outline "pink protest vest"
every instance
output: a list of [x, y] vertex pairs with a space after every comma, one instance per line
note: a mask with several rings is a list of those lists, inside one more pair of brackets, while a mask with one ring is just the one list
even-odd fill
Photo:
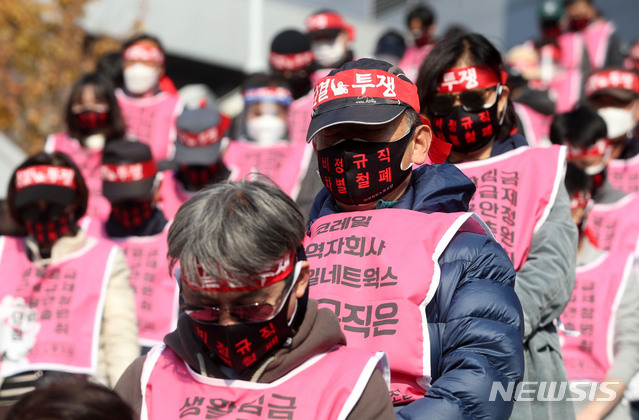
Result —
[[607, 176], [610, 183], [613, 187], [626, 193], [632, 193], [639, 192], [639, 154], [629, 159], [614, 159], [609, 162], [607, 169]]
[[402, 69], [406, 75], [411, 81], [415, 82], [418, 76], [421, 65], [434, 46], [434, 44], [429, 44], [421, 47], [413, 46], [407, 47], [403, 56], [397, 66]]
[[588, 25], [581, 33], [586, 49], [587, 49], [592, 70], [597, 70], [604, 67], [607, 54], [610, 37], [615, 30], [614, 26], [610, 21], [598, 20]]
[[639, 238], [639, 221], [637, 217], [639, 213], [639, 194], [629, 194], [618, 201], [610, 204], [595, 204], [591, 210], [586, 223], [586, 228], [591, 235], [596, 239], [597, 245], [600, 249], [627, 252], [637, 252], [637, 242]]
[[287, 123], [291, 144], [302, 144], [306, 143], [306, 137], [312, 114], [313, 94], [313, 89], [307, 94], [297, 99], [292, 102], [287, 111]]
[[90, 239], [85, 247], [57, 263], [38, 268], [28, 259], [23, 238], [0, 236], [0, 264], [4, 278], [0, 283], [0, 318], [0, 341], [2, 357], [0, 364], [0, 377], [6, 377], [22, 372], [36, 370], [49, 370], [92, 375], [96, 373], [99, 338], [106, 293], [112, 265], [117, 248], [108, 242]]
[[424, 397], [431, 384], [430, 342], [425, 309], [438, 288], [440, 271], [435, 264], [455, 233], [461, 229], [486, 234], [486, 229], [478, 217], [472, 213], [437, 213], [427, 214], [415, 211], [398, 209], [380, 209], [372, 211], [339, 213], [321, 217], [312, 225], [310, 239], [306, 244], [306, 254], [311, 267], [310, 294], [324, 307], [330, 308], [339, 318], [349, 346], [371, 350], [381, 350], [387, 353], [391, 370], [390, 394], [394, 404], [401, 404]]
[[237, 380], [226, 380], [203, 376], [196, 373], [170, 349], [163, 346], [157, 346], [150, 351], [146, 358], [141, 379], [143, 397], [141, 419], [170, 420], [181, 418], [266, 419], [345, 419], [359, 400], [376, 367], [387, 372], [387, 362], [382, 352], [372, 354], [341, 345], [328, 352], [316, 355], [276, 381], [269, 383], [260, 383]]
[[167, 239], [170, 222], [161, 233], [149, 237], [134, 236], [123, 238], [110, 238], [105, 231], [104, 224], [94, 221], [89, 223], [86, 229], [90, 235], [110, 240], [121, 248], [125, 253], [127, 263], [130, 269], [130, 283], [135, 293], [136, 308], [139, 330], [139, 343], [143, 346], [152, 346], [163, 342], [164, 336], [173, 330], [177, 324], [179, 291], [177, 282], [169, 271], [169, 262], [167, 258], [168, 245]]
[[580, 332], [579, 336], [573, 336], [560, 332], [562, 343], [561, 349], [569, 381], [588, 380], [599, 382], [604, 380], [613, 360], [614, 330], [615, 317], [619, 303], [633, 265], [633, 256], [626, 253], [606, 253], [595, 261], [576, 270], [576, 284], [568, 304], [560, 316], [567, 330]]
[[559, 36], [558, 41], [561, 53], [559, 63], [562, 71], [555, 75], [550, 82], [548, 88], [556, 102], [555, 113], [563, 113], [571, 110], [581, 97], [582, 86], [584, 77], [581, 70], [581, 66], [584, 55], [585, 48], [583, 40], [581, 36], [570, 33], [564, 33]]
[[115, 93], [127, 126], [127, 135], [149, 145], [153, 156], [156, 161], [169, 160], [173, 157], [173, 146], [176, 136], [176, 130], [175, 126], [176, 120], [183, 107], [183, 102], [178, 95], [165, 92], [161, 92], [151, 97], [145, 98], [134, 98], [127, 95], [119, 88]]
[[312, 145], [303, 142], [291, 143], [283, 142], [270, 146], [262, 146], [247, 141], [230, 141], [224, 156], [223, 161], [231, 172], [230, 179], [234, 181], [243, 179], [253, 173], [259, 173], [267, 176], [274, 181], [284, 191], [293, 198], [297, 197], [313, 153]]
[[181, 184], [174, 176], [174, 171], [164, 171], [162, 181], [160, 188], [161, 200], [160, 205], [165, 216], [169, 219], [173, 219], [180, 206], [196, 193], [195, 192], [191, 192], [184, 189]]
[[533, 235], [544, 223], [554, 203], [559, 188], [563, 182], [563, 170], [565, 159], [565, 146], [554, 146], [539, 148], [522, 147], [492, 158], [458, 164], [457, 167], [475, 183], [477, 189], [470, 203], [470, 211], [476, 212], [489, 227], [495, 237], [509, 255], [516, 270], [519, 270], [527, 259]]
[[544, 147], [550, 145], [549, 137], [550, 125], [554, 116], [543, 114], [522, 103], [514, 102], [514, 107], [518, 117], [523, 126], [524, 136], [531, 147]]
[[106, 221], [111, 210], [111, 206], [109, 202], [102, 194], [102, 182], [100, 168], [102, 153], [101, 151], [92, 151], [83, 147], [78, 140], [71, 138], [65, 133], [60, 132], [48, 136], [45, 147], [45, 151], [50, 152], [58, 151], [67, 154], [79, 168], [89, 191], [89, 198], [86, 216], [97, 219]]

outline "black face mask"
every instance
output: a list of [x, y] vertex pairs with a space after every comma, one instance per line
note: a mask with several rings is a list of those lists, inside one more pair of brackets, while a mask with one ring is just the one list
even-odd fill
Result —
[[116, 203], [112, 203], [112, 213], [115, 220], [121, 225], [126, 228], [135, 228], [141, 226], [151, 218], [153, 211], [152, 201], [149, 200], [145, 202], [131, 201]]
[[497, 110], [499, 99], [499, 95], [492, 106], [480, 112], [465, 111], [461, 105], [456, 106], [447, 114], [443, 116], [435, 116], [433, 119], [433, 129], [435, 134], [439, 137], [452, 144], [452, 150], [458, 153], [466, 154], [479, 150], [495, 139], [503, 122], [506, 112], [506, 108], [504, 108], [501, 119], [498, 119]]
[[73, 213], [69, 214], [65, 213], [65, 206], [49, 203], [45, 211], [41, 211], [33, 206], [26, 206], [19, 211], [24, 219], [24, 224], [28, 234], [34, 237], [34, 238], [39, 245], [50, 245], [56, 242], [60, 238], [70, 233], [75, 233], [76, 226], [73, 220]]
[[404, 137], [392, 142], [372, 142], [356, 139], [345, 140], [330, 147], [317, 151], [319, 171], [322, 181], [336, 201], [344, 204], [355, 205], [367, 204], [377, 201], [400, 185], [411, 174], [412, 168], [402, 169], [402, 162], [406, 149], [416, 129], [412, 128]]
[[297, 281], [297, 277], [289, 286], [289, 290], [284, 297], [279, 310], [269, 320], [247, 322], [247, 321], [229, 325], [223, 325], [218, 323], [199, 321], [187, 315], [190, 327], [194, 334], [199, 338], [210, 353], [212, 358], [231, 368], [236, 372], [240, 374], [251, 368], [278, 349], [282, 348], [293, 335], [299, 319], [303, 318], [306, 308], [307, 292], [304, 298], [298, 300], [295, 313], [289, 322], [288, 317], [288, 311], [291, 294]]
[[87, 133], [91, 133], [100, 129], [107, 125], [108, 117], [108, 112], [102, 111], [86, 110], [79, 113], [75, 113], [74, 117], [83, 132]]
[[219, 169], [219, 164], [215, 164], [206, 166], [202, 165], [181, 165], [176, 175], [177, 178], [187, 191], [198, 191], [214, 181]]
[[586, 28], [590, 22], [590, 20], [586, 18], [581, 18], [579, 19], [573, 19], [568, 22], [568, 26], [571, 31], [575, 32], [580, 31]]

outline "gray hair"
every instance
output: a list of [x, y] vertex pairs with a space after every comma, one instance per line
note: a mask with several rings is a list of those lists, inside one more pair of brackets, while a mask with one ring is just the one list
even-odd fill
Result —
[[187, 276], [194, 284], [201, 284], [200, 269], [217, 282], [230, 287], [259, 286], [259, 275], [272, 267], [276, 261], [302, 244], [305, 233], [305, 220], [295, 202], [277, 186], [261, 181], [244, 181], [213, 184], [203, 189], [182, 205], [177, 213], [168, 233], [168, 253], [171, 271], [179, 261], [183, 277]]

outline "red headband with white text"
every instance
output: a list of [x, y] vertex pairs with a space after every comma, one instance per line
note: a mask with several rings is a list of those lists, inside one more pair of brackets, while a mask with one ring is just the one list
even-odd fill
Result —
[[16, 187], [16, 191], [29, 187], [39, 185], [48, 185], [62, 187], [74, 190], [76, 189], [75, 176], [75, 172], [72, 168], [48, 165], [34, 165], [17, 171], [15, 181]]
[[492, 87], [500, 84], [505, 84], [507, 76], [505, 72], [501, 72], [501, 80], [489, 66], [470, 66], [469, 67], [452, 69], [444, 73], [437, 92], [438, 94], [449, 93], [457, 93], [472, 89]]
[[101, 166], [101, 173], [103, 181], [119, 183], [134, 182], [150, 178], [155, 177], [157, 173], [157, 167], [153, 159], [145, 162], [128, 163], [124, 164], [113, 164], [103, 163]]
[[309, 50], [296, 53], [286, 54], [282, 54], [274, 52], [271, 52], [269, 58], [271, 66], [275, 69], [284, 71], [285, 70], [299, 70], [304, 69], [311, 65], [314, 59], [314, 55], [312, 51]]
[[165, 59], [164, 55], [160, 49], [154, 46], [140, 43], [137, 43], [130, 46], [124, 50], [122, 54], [123, 60], [127, 61], [131, 61], [152, 62], [160, 65], [164, 64]]
[[585, 92], [585, 96], [590, 96], [600, 90], [617, 88], [633, 92], [639, 95], [639, 75], [629, 70], [615, 69], [613, 70], [603, 70], [589, 76], [586, 83]]

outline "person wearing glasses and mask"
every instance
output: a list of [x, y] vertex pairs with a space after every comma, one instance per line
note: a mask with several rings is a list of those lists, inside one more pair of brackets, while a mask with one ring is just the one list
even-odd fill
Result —
[[[417, 83], [423, 114], [432, 119], [434, 133], [453, 145], [449, 160], [474, 181], [477, 189], [469, 207], [481, 216], [510, 257], [517, 272], [515, 288], [523, 307], [525, 325], [524, 348], [526, 363], [524, 381], [566, 381], [566, 373], [561, 356], [555, 321], [569, 301], [575, 282], [575, 264], [578, 233], [571, 217], [568, 197], [563, 181], [566, 147], [528, 148], [524, 138], [516, 132], [516, 120], [501, 54], [486, 38], [479, 34], [468, 34], [443, 40], [435, 46], [422, 65]], [[512, 419], [575, 417], [571, 402], [528, 402], [523, 399], [515, 403]]]
[[261, 181], [220, 182], [202, 189], [180, 208], [168, 235], [168, 254], [172, 265], [181, 264], [176, 276], [180, 285], [182, 313], [175, 330], [164, 337], [164, 343], [133, 363], [122, 376], [115, 389], [140, 415], [140, 419], [173, 419], [191, 415], [242, 418], [395, 419], [383, 371], [387, 369], [385, 354], [376, 352], [366, 352], [349, 348], [335, 316], [328, 309], [319, 309], [316, 300], [309, 299], [308, 284], [310, 268], [304, 254], [304, 218], [292, 199], [276, 186]]

